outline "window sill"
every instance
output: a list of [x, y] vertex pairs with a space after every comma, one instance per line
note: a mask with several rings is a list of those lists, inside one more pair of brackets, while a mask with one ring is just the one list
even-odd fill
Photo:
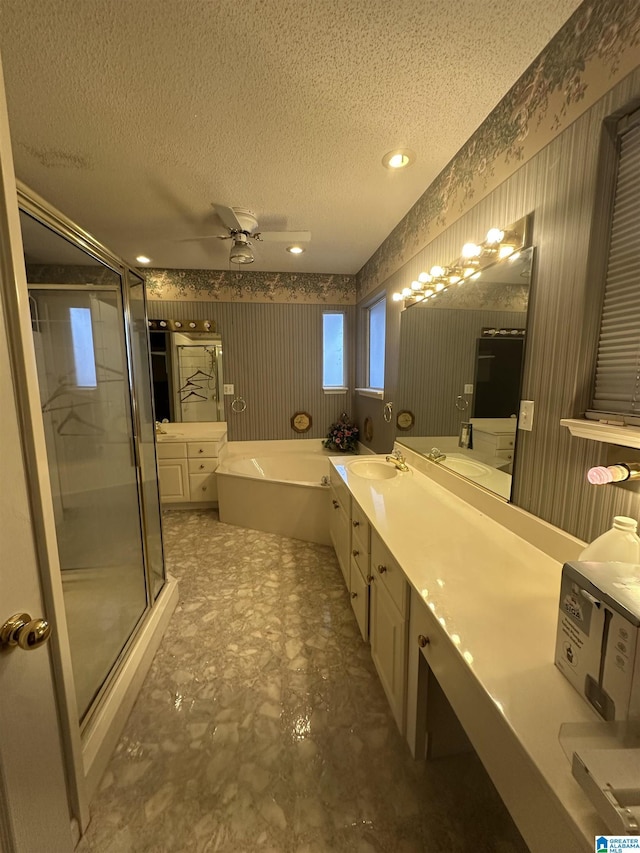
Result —
[[356, 388], [356, 392], [361, 396], [382, 400], [384, 396], [384, 392], [383, 389], [363, 388]]
[[635, 448], [640, 448], [640, 428], [631, 426], [605, 423], [586, 419], [562, 419], [560, 422], [562, 426], [567, 426], [573, 436], [589, 439], [600, 442]]
[[348, 393], [349, 389], [345, 387], [323, 387], [323, 393], [326, 395], [340, 395]]

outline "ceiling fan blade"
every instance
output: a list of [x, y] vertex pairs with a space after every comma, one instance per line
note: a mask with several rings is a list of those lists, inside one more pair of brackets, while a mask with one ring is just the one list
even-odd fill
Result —
[[311, 238], [311, 232], [307, 231], [265, 231], [259, 232], [260, 238], [265, 242], [286, 242], [295, 243], [310, 242]]
[[230, 239], [228, 235], [218, 235], [210, 234], [208, 235], [198, 236], [190, 238], [184, 238], [173, 241], [175, 242], [197, 242], [205, 240], [216, 239]]
[[235, 231], [243, 231], [242, 226], [232, 208], [223, 205], [219, 205], [214, 203], [213, 206], [222, 223], [230, 230]]

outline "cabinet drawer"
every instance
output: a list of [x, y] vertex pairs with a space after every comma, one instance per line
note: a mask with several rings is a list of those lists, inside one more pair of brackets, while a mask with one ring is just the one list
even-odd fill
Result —
[[514, 454], [514, 450], [496, 450], [496, 456], [510, 461], [513, 460]]
[[348, 492], [346, 489], [342, 490], [338, 488], [332, 483], [329, 490], [330, 494], [331, 508], [331, 512], [343, 512], [348, 521], [350, 514], [350, 497]]
[[189, 473], [192, 474], [209, 474], [215, 472], [218, 464], [218, 458], [201, 457], [198, 459], [188, 459]]
[[214, 474], [189, 474], [189, 480], [190, 498], [191, 502], [208, 501], [218, 501], [216, 475]]
[[187, 445], [187, 456], [190, 458], [197, 458], [202, 456], [207, 457], [218, 457], [219, 446], [218, 442], [206, 442], [189, 442]]
[[158, 459], [166, 459], [187, 458], [187, 445], [183, 442], [168, 442], [158, 441], [157, 446], [157, 453]]
[[406, 579], [398, 564], [374, 531], [371, 533], [371, 573], [377, 583], [382, 583], [402, 616], [407, 615], [407, 607], [408, 587]]
[[351, 515], [352, 537], [357, 538], [361, 549], [368, 554], [370, 550], [369, 523], [364, 513], [355, 500], [352, 499], [351, 506]]
[[364, 551], [352, 534], [350, 556], [351, 560], [356, 563], [362, 576], [366, 579], [369, 573], [369, 555]]
[[506, 435], [496, 435], [496, 450], [505, 450], [514, 448], [515, 442], [515, 435], [510, 434]]

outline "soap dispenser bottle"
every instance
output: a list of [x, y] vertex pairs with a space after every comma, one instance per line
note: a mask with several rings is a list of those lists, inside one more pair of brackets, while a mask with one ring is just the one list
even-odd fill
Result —
[[640, 564], [640, 538], [637, 534], [637, 520], [623, 516], [615, 516], [612, 528], [594, 540], [579, 556], [579, 561], [614, 562], [622, 562], [636, 564]]

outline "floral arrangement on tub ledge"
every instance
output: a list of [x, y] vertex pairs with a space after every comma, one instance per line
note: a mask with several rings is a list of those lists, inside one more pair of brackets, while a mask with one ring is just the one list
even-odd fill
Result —
[[357, 445], [359, 434], [358, 427], [350, 421], [347, 413], [343, 412], [337, 422], [331, 425], [326, 440], [322, 443], [325, 448], [342, 452], [357, 452]]

